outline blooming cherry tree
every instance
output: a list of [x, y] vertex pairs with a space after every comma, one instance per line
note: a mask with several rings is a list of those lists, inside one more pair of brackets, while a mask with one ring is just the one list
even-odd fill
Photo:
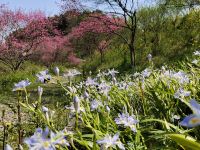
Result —
[[14, 71], [19, 69], [22, 64], [33, 55], [38, 46], [46, 39], [58, 36], [59, 32], [55, 29], [52, 23], [41, 11], [26, 13], [19, 9], [19, 10], [14, 11], [10, 10], [5, 6], [1, 6], [0, 9], [0, 61], [10, 68], [10, 69]]
[[[114, 33], [115, 32], [120, 31], [121, 27], [120, 25], [123, 24], [123, 20], [121, 18], [109, 16], [101, 13], [94, 12], [94, 13], [89, 14], [86, 18], [81, 21], [78, 26], [73, 27], [71, 31], [68, 36], [70, 40], [78, 40], [82, 45], [81, 47], [81, 51], [85, 54], [87, 55], [89, 52], [90, 56], [92, 54], [94, 50], [98, 50], [100, 52], [101, 56], [101, 63], [103, 60], [103, 53], [105, 49], [106, 49], [110, 42], [109, 40], [109, 43], [106, 39], [110, 38]], [[86, 43], [86, 45], [84, 45], [81, 43]], [[84, 42], [80, 42], [81, 39]], [[75, 45], [77, 46], [77, 41]]]

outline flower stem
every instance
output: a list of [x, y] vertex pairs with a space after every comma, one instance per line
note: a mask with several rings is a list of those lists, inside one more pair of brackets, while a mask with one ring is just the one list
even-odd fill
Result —
[[18, 92], [18, 98], [17, 109], [18, 115], [17, 113], [18, 117], [18, 149], [20, 149], [20, 145], [22, 144], [22, 133], [21, 129], [22, 131], [21, 126], [21, 109], [20, 104], [21, 98], [21, 94], [22, 93]]
[[4, 121], [5, 111], [4, 109], [2, 112], [2, 116], [3, 130], [3, 150], [5, 150], [6, 140], [7, 136], [6, 131], [7, 131], [7, 127]]

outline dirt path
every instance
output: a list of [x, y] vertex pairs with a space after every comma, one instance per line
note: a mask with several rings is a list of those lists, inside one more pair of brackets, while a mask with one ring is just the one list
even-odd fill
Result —
[[[17, 110], [14, 105], [14, 104], [7, 105], [0, 103], [0, 122], [2, 123], [3, 120], [5, 120], [3, 121], [7, 123], [16, 124], [17, 122], [17, 115], [16, 111], [17, 113], [16, 109]], [[22, 113], [22, 123], [26, 122], [25, 119], [26, 121], [25, 117], [26, 119], [28, 115], [24, 113]], [[5, 112], [4, 119], [2, 120], [2, 115], [4, 109]], [[0, 131], [4, 130], [3, 129], [3, 128], [2, 124], [0, 124]]]

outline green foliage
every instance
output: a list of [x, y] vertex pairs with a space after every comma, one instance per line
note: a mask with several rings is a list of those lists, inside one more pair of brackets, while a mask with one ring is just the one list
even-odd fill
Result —
[[[154, 6], [156, 7], [144, 8], [140, 9], [137, 14], [137, 30], [135, 43], [136, 61], [136, 66], [135, 70], [140, 71], [145, 68], [148, 64], [147, 56], [150, 52], [153, 57], [153, 62], [156, 67], [160, 67], [166, 64], [171, 64], [175, 62], [182, 61], [187, 57], [191, 57], [192, 52], [199, 49], [200, 41], [198, 34], [196, 34], [200, 32], [199, 23], [199, 17], [200, 11], [197, 9], [192, 9], [186, 13], [180, 14], [179, 11], [170, 10], [162, 6]], [[132, 69], [129, 65], [130, 61], [129, 51], [128, 47], [124, 43], [124, 41], [117, 35], [111, 39], [112, 41], [109, 47], [105, 53], [104, 59], [103, 63], [100, 63], [100, 57], [98, 52], [89, 56], [84, 65], [87, 70], [92, 70], [96, 71], [100, 69], [116, 68], [121, 71], [126, 71]], [[128, 31], [124, 29], [120, 34], [125, 37], [129, 35]]]
[[[61, 76], [55, 76], [53, 69], [57, 64], [52, 64], [49, 69], [53, 76], [49, 83], [41, 84], [36, 81], [35, 74], [46, 68], [28, 62], [21, 70], [14, 73], [10, 73], [3, 67], [4, 71], [0, 75], [0, 85], [1, 102], [5, 104], [16, 114], [17, 98], [22, 109], [22, 114], [27, 117], [22, 119], [28, 122], [15, 123], [11, 124], [12, 128], [7, 129], [9, 136], [7, 142], [16, 148], [17, 144], [17, 132], [19, 124], [26, 131], [23, 136], [30, 137], [33, 133], [35, 128], [40, 127], [44, 128], [48, 127], [55, 132], [62, 131], [65, 127], [64, 134], [70, 142], [70, 147], [64, 147], [58, 146], [57, 149], [88, 149], [99, 150], [100, 146], [97, 141], [103, 138], [108, 134], [112, 136], [117, 133], [119, 134], [119, 139], [128, 150], [150, 149], [187, 149], [196, 150], [200, 149], [200, 127], [190, 129], [180, 126], [180, 121], [186, 116], [193, 113], [189, 101], [195, 98], [199, 103], [200, 93], [200, 68], [199, 57], [191, 55], [193, 51], [199, 48], [200, 40], [198, 34], [200, 30], [199, 23], [199, 17], [200, 11], [195, 9], [181, 15], [171, 10], [167, 10], [162, 7], [157, 6], [153, 8], [147, 8], [141, 9], [138, 13], [138, 25], [135, 44], [136, 54], [136, 62], [137, 66], [134, 71], [141, 71], [148, 67], [150, 75], [143, 75], [147, 72], [135, 73], [134, 75], [130, 67], [129, 49], [118, 36], [114, 36], [110, 45], [104, 53], [104, 58], [102, 63], [99, 52], [93, 47], [93, 53], [89, 55], [84, 52], [78, 52], [84, 47], [77, 47], [77, 54], [85, 59], [80, 68], [84, 73], [83, 78], [87, 76], [93, 77], [89, 71], [95, 74], [100, 73], [95, 82], [99, 82], [93, 86], [87, 86], [84, 78], [82, 82], [82, 76], [72, 78], [61, 75], [66, 71], [66, 66], [59, 65]], [[118, 125], [115, 120], [121, 113], [127, 113], [134, 116], [139, 122], [131, 126]], [[28, 77], [32, 84], [28, 87], [15, 93], [11, 93], [13, 84]], [[106, 70], [109, 68], [115, 68], [121, 73], [114, 78], [108, 73], [97, 70]], [[177, 98], [175, 95], [180, 88], [191, 93], [187, 96], [181, 95]], [[97, 100], [100, 104], [97, 109], [93, 110], [91, 106], [93, 100]], [[37, 89], [38, 84], [44, 88], [42, 96], [38, 96]], [[109, 86], [108, 95], [103, 93], [104, 85]], [[147, 56], [150, 52], [153, 56], [152, 61], [148, 61]], [[128, 35], [127, 31], [123, 30], [120, 34]], [[61, 26], [65, 31], [70, 29], [66, 26]], [[88, 45], [81, 39], [78, 43]], [[192, 59], [197, 59], [198, 63], [192, 63]], [[44, 111], [42, 106], [48, 107], [48, 111]], [[189, 82], [181, 75], [186, 74]], [[82, 17], [87, 16], [87, 12], [84, 12]], [[138, 132], [131, 131], [134, 127]], [[8, 99], [7, 103], [1, 99]], [[115, 145], [112, 149], [118, 149]], [[3, 125], [9, 121], [5, 120]], [[85, 96], [86, 91], [89, 96]], [[79, 99], [75, 100], [76, 95]], [[176, 74], [175, 78], [172, 74]]]
[[[199, 68], [199, 61], [196, 65], [189, 60], [184, 62], [179, 62], [173, 69], [166, 66], [160, 70], [150, 66], [149, 71], [138, 74], [127, 74], [119, 76], [115, 81], [109, 73], [101, 72], [96, 79], [97, 84], [90, 86], [86, 84], [94, 84], [89, 80], [81, 82], [75, 78], [68, 78], [65, 76], [57, 76], [53, 75], [51, 81], [45, 84], [40, 84], [44, 89], [43, 95], [32, 94], [38, 83], [33, 82], [31, 86], [18, 91], [19, 100], [23, 115], [27, 114], [27, 118], [22, 118], [28, 120], [28, 124], [22, 122], [21, 127], [28, 132], [24, 135], [27, 137], [33, 134], [33, 128], [40, 127], [45, 128], [47, 125], [52, 131], [57, 132], [65, 128], [64, 133], [70, 143], [70, 148], [77, 149], [101, 149], [97, 141], [109, 134], [112, 138], [113, 134], [119, 133], [119, 139], [128, 150], [147, 149], [177, 149], [181, 148], [196, 150], [199, 146], [198, 140], [200, 139], [198, 127], [189, 130], [179, 125], [182, 118], [192, 113], [189, 102], [192, 97], [199, 102], [199, 79], [200, 75]], [[119, 125], [116, 120], [121, 113], [127, 113], [139, 121], [137, 124]], [[176, 92], [181, 88], [185, 91], [190, 91], [190, 95], [187, 96], [181, 95], [175, 98]], [[47, 100], [52, 93], [58, 94], [59, 99], [56, 99], [56, 102]], [[12, 140], [17, 138], [17, 132], [12, 132], [8, 141], [13, 144]], [[92, 103], [95, 100], [99, 102], [98, 108], [93, 109]], [[13, 123], [13, 130], [17, 131], [17, 126]], [[104, 91], [106, 87], [109, 87], [108, 94]], [[48, 107], [48, 111], [44, 110], [43, 106]], [[199, 60], [198, 55], [192, 58]], [[88, 92], [88, 97], [83, 93]], [[116, 149], [115, 145], [110, 146]], [[17, 102], [13, 102], [14, 107]], [[145, 73], [150, 72], [149, 76]], [[180, 119], [175, 117], [179, 115]], [[136, 128], [136, 132], [132, 131]]]
[[186, 149], [196, 150], [200, 149], [200, 143], [196, 142], [197, 141], [193, 138], [189, 136], [180, 134], [169, 134], [166, 136], [168, 136], [173, 140], [177, 142], [177, 143], [181, 145]]
[[[11, 72], [8, 70], [3, 71], [5, 72], [0, 72], [0, 90], [1, 94], [5, 92], [11, 93], [8, 91], [11, 91], [13, 87], [14, 83], [16, 83], [21, 80], [24, 79], [29, 78], [30, 81], [34, 81], [35, 75], [39, 71], [43, 68], [43, 67], [36, 65], [32, 64], [34, 63], [27, 62], [22, 68], [22, 69], [15, 72]], [[1, 67], [5, 68], [6, 67], [2, 65]]]

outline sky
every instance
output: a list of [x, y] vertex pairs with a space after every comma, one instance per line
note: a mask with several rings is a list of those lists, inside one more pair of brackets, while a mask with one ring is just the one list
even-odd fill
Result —
[[0, 0], [0, 4], [7, 4], [7, 6], [13, 10], [20, 8], [21, 8], [26, 11], [42, 10], [47, 16], [52, 16], [56, 14], [59, 14], [60, 10], [60, 9], [57, 3], [56, 2], [60, 1], [58, 0]]
[[[0, 4], [7, 4], [7, 6], [13, 10], [20, 8], [26, 11], [30, 11], [39, 10], [43, 11], [48, 16], [52, 16], [56, 14], [59, 14], [61, 9], [58, 4], [59, 1], [60, 3], [60, 0], [0, 0]], [[138, 0], [139, 4], [140, 5], [146, 2], [146, 4], [151, 4], [151, 2], [149, 2], [153, 0]], [[108, 8], [100, 6], [104, 9], [102, 10], [106, 10]], [[88, 3], [87, 6], [92, 6], [91, 3]], [[96, 8], [97, 10], [97, 7], [93, 7]]]

